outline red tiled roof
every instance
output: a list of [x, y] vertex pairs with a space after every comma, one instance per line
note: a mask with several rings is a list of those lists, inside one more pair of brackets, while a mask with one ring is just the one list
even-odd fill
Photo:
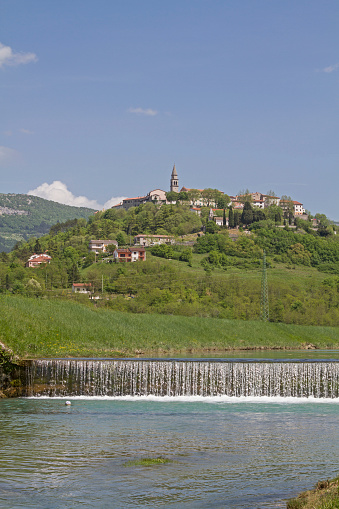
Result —
[[127, 198], [122, 201], [125, 202], [131, 200], [137, 200], [146, 199], [146, 196], [141, 196], [143, 197], [139, 197]]
[[40, 263], [42, 262], [46, 262], [52, 259], [51, 258], [51, 257], [47, 255], [43, 256], [42, 255], [40, 256], [36, 256], [32, 257], [27, 261], [30, 262], [36, 262]]

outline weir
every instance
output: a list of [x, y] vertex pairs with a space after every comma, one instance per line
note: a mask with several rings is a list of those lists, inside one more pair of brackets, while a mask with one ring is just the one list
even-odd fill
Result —
[[38, 360], [26, 362], [26, 385], [25, 396], [149, 396], [191, 396], [278, 397], [294, 397], [339, 398], [339, 362], [331, 361], [278, 361], [186, 360]]

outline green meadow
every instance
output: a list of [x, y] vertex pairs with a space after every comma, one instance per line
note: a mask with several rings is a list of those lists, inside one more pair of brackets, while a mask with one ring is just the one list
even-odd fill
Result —
[[107, 357], [145, 355], [165, 355], [210, 352], [221, 352], [229, 350], [248, 349], [299, 349], [311, 344], [321, 349], [339, 348], [339, 327], [311, 326], [256, 321], [235, 320], [216, 318], [190, 317], [152, 314], [132, 314], [104, 308], [91, 308], [87, 305], [73, 301], [30, 298], [12, 295], [0, 295], [0, 341], [21, 358], [96, 357]]

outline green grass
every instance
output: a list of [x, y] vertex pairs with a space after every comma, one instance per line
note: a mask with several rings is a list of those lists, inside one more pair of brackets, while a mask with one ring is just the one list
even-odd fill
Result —
[[315, 489], [301, 493], [296, 499], [290, 499], [287, 503], [287, 509], [339, 509], [339, 478], [328, 481], [319, 482]]
[[339, 327], [311, 326], [302, 326], [279, 323], [264, 323], [260, 321], [249, 321], [148, 314], [131, 314], [105, 309], [92, 309], [80, 303], [63, 300], [53, 300], [22, 297], [4, 294], [0, 298], [0, 341], [22, 358], [59, 357], [103, 357], [132, 356], [140, 353], [162, 355], [180, 353], [245, 349], [271, 349], [276, 348], [299, 349], [309, 342], [319, 348], [339, 348]]

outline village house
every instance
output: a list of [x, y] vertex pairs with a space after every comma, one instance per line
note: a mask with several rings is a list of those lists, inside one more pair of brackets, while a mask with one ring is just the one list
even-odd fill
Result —
[[158, 244], [174, 244], [174, 237], [169, 235], [138, 234], [134, 238], [134, 244], [137, 245], [146, 246], [150, 246]]
[[72, 292], [76, 293], [87, 294], [91, 293], [91, 283], [73, 283], [72, 286]]
[[[268, 195], [257, 192], [253, 192], [248, 195], [250, 197], [252, 206], [254, 206], [263, 209], [273, 204], [278, 205], [279, 205], [280, 201], [280, 197], [272, 196]], [[246, 196], [247, 195], [239, 195], [235, 197], [231, 196], [231, 200], [233, 203], [238, 202], [242, 202]]]
[[[215, 212], [221, 209], [212, 209], [211, 207], [209, 214], [209, 220], [211, 220], [215, 222], [217, 226], [221, 226], [225, 225], [223, 223], [224, 220], [223, 217], [217, 216], [215, 216]], [[227, 216], [226, 219], [226, 226], [230, 225], [229, 224], [229, 221]]]
[[293, 208], [293, 212], [294, 216], [299, 216], [305, 214], [305, 209], [303, 208], [303, 204], [297, 201], [280, 200], [280, 206], [283, 210], [287, 210], [291, 204]]
[[200, 216], [201, 216], [201, 208], [199, 207], [190, 207], [190, 211]]
[[41, 254], [33, 254], [28, 260], [25, 265], [27, 267], [36, 267], [42, 264], [47, 263], [49, 264], [50, 263], [52, 259], [51, 256], [50, 256], [45, 253]]
[[132, 207], [137, 207], [142, 204], [150, 202], [157, 203], [166, 203], [167, 201], [166, 196], [166, 192], [160, 189], [156, 189], [151, 191], [146, 195], [132, 198], [127, 198], [118, 204], [111, 208], [122, 208], [126, 210]]
[[[200, 206], [198, 207], [206, 206], [206, 201], [205, 199], [201, 197], [198, 197], [193, 200], [189, 201], [192, 206]], [[184, 192], [189, 193], [193, 190], [191, 188], [183, 187], [182, 187], [180, 191], [180, 192]], [[203, 189], [198, 189], [194, 190], [197, 191], [200, 193], [204, 192], [203, 191]], [[210, 204], [215, 206], [215, 202], [210, 202], [212, 203]]]
[[144, 248], [140, 247], [140, 248], [136, 247], [133, 247], [129, 248], [124, 248], [116, 249], [113, 254], [115, 262], [128, 262], [145, 261], [146, 259], [146, 252]]
[[97, 254], [102, 253], [107, 251], [107, 246], [112, 245], [118, 247], [118, 244], [116, 240], [91, 240], [89, 244], [89, 251]]

